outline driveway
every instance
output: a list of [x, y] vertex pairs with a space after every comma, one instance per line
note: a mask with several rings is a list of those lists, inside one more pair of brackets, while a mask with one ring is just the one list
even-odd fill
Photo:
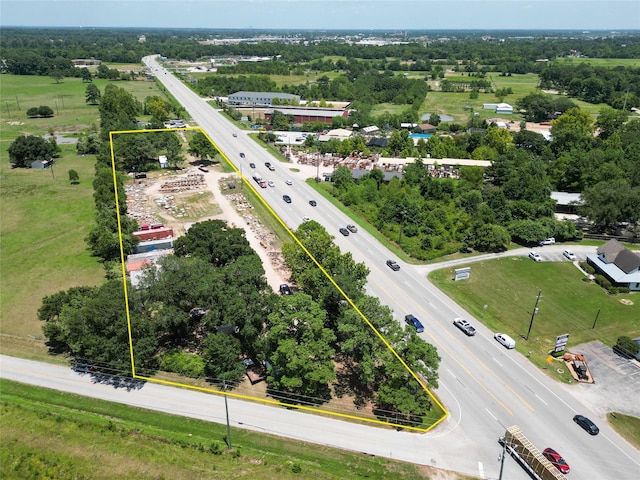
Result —
[[599, 341], [589, 342], [571, 349], [572, 353], [579, 353], [584, 354], [594, 379], [595, 384], [586, 384], [568, 385], [564, 386], [574, 397], [604, 418], [607, 412], [614, 411], [637, 417], [640, 417], [640, 403], [637, 398], [640, 391], [640, 362], [623, 358], [613, 353], [612, 349]]

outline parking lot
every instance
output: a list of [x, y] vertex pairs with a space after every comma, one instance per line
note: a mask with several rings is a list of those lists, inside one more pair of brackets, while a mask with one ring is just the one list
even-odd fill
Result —
[[594, 341], [571, 348], [572, 353], [579, 353], [584, 354], [594, 379], [595, 384], [578, 384], [565, 387], [582, 403], [603, 418], [607, 412], [614, 411], [634, 416], [640, 418], [640, 403], [637, 398], [640, 391], [640, 362], [623, 358], [615, 354], [611, 348], [598, 341]]

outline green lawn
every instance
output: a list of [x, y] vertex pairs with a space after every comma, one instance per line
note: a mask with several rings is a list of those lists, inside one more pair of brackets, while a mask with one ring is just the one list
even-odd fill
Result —
[[555, 61], [562, 64], [580, 64], [585, 63], [594, 66], [599, 66], [613, 68], [618, 66], [631, 67], [636, 68], [640, 67], [640, 59], [626, 58], [594, 58], [582, 57], [578, 58], [570, 57], [556, 59]]
[[0, 445], [0, 459], [3, 479], [44, 478], [71, 479], [188, 479], [199, 478], [222, 479], [345, 479], [382, 478], [416, 479], [439, 478], [435, 469], [306, 443], [240, 429], [231, 429], [232, 452], [227, 450], [225, 425], [158, 413], [128, 406], [0, 380], [0, 398], [2, 402], [2, 441]]
[[607, 419], [613, 429], [626, 439], [632, 445], [637, 449], [640, 449], [640, 418], [633, 417], [616, 412], [611, 412], [607, 414]]
[[[39, 135], [52, 131], [70, 136], [99, 126], [98, 106], [85, 104], [86, 83], [74, 78], [66, 78], [58, 85], [51, 77], [2, 75], [0, 79], [0, 96], [3, 100], [0, 110], [0, 282], [0, 309], [2, 320], [0, 327], [3, 353], [20, 353], [36, 357], [45, 353], [41, 343], [30, 341], [41, 336], [41, 325], [35, 316], [44, 296], [79, 285], [96, 285], [104, 279], [104, 272], [97, 259], [90, 256], [84, 239], [93, 223], [94, 209], [93, 194], [94, 156], [79, 156], [75, 154], [75, 145], [61, 145], [62, 153], [52, 170], [10, 169], [7, 149], [18, 135]], [[141, 81], [120, 81], [113, 83], [131, 92], [142, 102], [148, 95], [162, 95], [153, 82]], [[27, 119], [25, 112], [29, 107], [47, 105], [54, 109], [54, 117], [46, 119]], [[79, 172], [80, 181], [79, 185], [71, 185], [68, 178], [70, 168]], [[103, 91], [109, 81], [96, 79], [94, 83]]]
[[[525, 257], [512, 257], [469, 264], [471, 268], [471, 279], [453, 282], [453, 268], [433, 272], [429, 277], [436, 285], [495, 332], [502, 331], [516, 338], [518, 350], [524, 353], [531, 352], [531, 360], [539, 366], [545, 367], [547, 352], [553, 349], [556, 335], [570, 334], [569, 347], [595, 340], [600, 340], [612, 347], [619, 336], [627, 335], [633, 338], [640, 336], [640, 298], [639, 294], [609, 295], [597, 285], [584, 282], [582, 273], [569, 262], [550, 262], [536, 263]], [[539, 290], [541, 297], [529, 339], [525, 341], [522, 336], [526, 335]], [[633, 305], [626, 305], [620, 300], [631, 301]], [[483, 312], [483, 305], [488, 305], [487, 312]]]
[[[95, 158], [91, 156], [76, 156], [74, 145], [64, 145], [62, 156], [56, 162], [52, 170], [10, 169], [6, 160], [0, 164], [1, 185], [0, 190], [0, 203], [2, 242], [0, 258], [0, 277], [2, 285], [0, 292], [0, 308], [2, 312], [1, 334], [20, 336], [41, 336], [40, 323], [36, 318], [36, 312], [40, 305], [42, 297], [73, 286], [98, 284], [105, 277], [98, 261], [89, 254], [84, 240], [93, 222], [94, 213], [93, 190], [92, 184]], [[68, 178], [68, 169], [76, 169], [80, 178], [79, 185], [71, 185]]]

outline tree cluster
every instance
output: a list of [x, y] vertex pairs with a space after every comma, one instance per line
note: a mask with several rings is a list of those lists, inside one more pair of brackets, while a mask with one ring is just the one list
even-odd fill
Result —
[[33, 161], [40, 160], [50, 160], [57, 156], [60, 150], [54, 137], [52, 137], [47, 140], [39, 136], [29, 135], [27, 136], [19, 136], [12, 142], [8, 149], [9, 159], [12, 165], [19, 168], [30, 168]]
[[27, 118], [49, 118], [54, 116], [54, 112], [52, 108], [48, 106], [42, 106], [38, 107], [34, 107], [30, 108], [26, 111]]
[[[392, 411], [404, 421], [417, 423], [430, 409], [430, 399], [382, 342], [371, 326], [381, 332], [402, 358], [432, 386], [437, 386], [438, 355], [435, 349], [417, 337], [413, 330], [403, 328], [377, 299], [363, 295], [368, 271], [364, 265], [355, 263], [350, 254], [341, 254], [326, 231], [317, 222], [306, 222], [297, 232], [306, 248], [369, 319], [370, 326], [345, 302], [337, 288], [297, 244], [286, 244], [283, 251], [299, 291], [291, 295], [275, 296], [266, 282], [260, 259], [251, 248], [242, 231], [220, 220], [210, 220], [196, 224], [175, 242], [175, 254], [162, 260], [158, 269], [150, 268], [145, 272], [140, 289], [128, 288], [132, 336], [137, 370], [149, 373], [159, 368], [195, 377], [206, 377], [215, 382], [224, 381], [234, 385], [245, 374], [242, 358], [250, 358], [266, 365], [266, 379], [271, 396], [288, 402], [321, 403], [332, 397], [332, 391], [354, 394], [360, 406], [372, 402], [382, 418]], [[46, 297], [38, 313], [51, 349], [120, 369], [126, 369], [129, 360], [127, 326], [121, 281], [112, 280], [99, 287], [78, 287]]]
[[569, 64], [553, 63], [540, 72], [540, 83], [542, 88], [552, 88], [584, 101], [595, 104], [603, 103], [620, 110], [624, 107], [629, 110], [633, 107], [640, 107], [640, 68], [628, 67], [621, 66], [614, 68], [599, 66], [593, 66], [587, 63]]

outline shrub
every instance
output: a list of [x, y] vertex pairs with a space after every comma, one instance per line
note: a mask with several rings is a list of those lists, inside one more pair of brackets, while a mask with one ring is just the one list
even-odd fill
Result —
[[205, 363], [203, 359], [198, 355], [184, 352], [178, 350], [174, 350], [165, 354], [161, 360], [160, 367], [163, 370], [176, 373], [194, 378], [202, 377], [204, 373]]
[[622, 294], [626, 294], [630, 293], [630, 291], [629, 287], [619, 287], [618, 289], [618, 293]]
[[588, 274], [593, 275], [595, 272], [595, 268], [586, 262], [579, 262], [580, 267]]
[[215, 455], [219, 455], [222, 454], [222, 448], [220, 444], [216, 442], [215, 442], [210, 445], [210, 452]]
[[602, 275], [599, 274], [595, 276], [595, 280], [598, 285], [607, 290], [611, 288], [611, 283], [607, 278]]

